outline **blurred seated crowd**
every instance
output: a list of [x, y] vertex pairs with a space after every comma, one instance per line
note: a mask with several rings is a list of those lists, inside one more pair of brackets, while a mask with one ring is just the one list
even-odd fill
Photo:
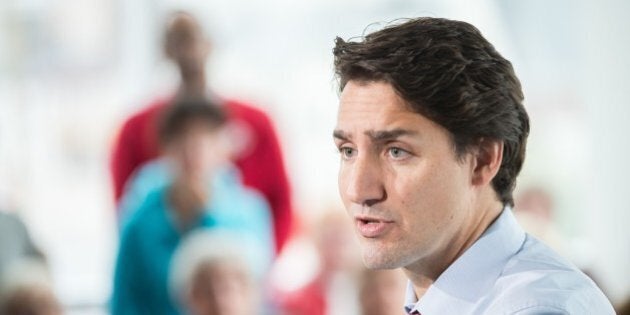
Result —
[[[289, 185], [278, 140], [268, 115], [248, 104], [222, 98], [207, 89], [205, 66], [210, 47], [195, 17], [185, 12], [176, 12], [170, 16], [165, 28], [164, 51], [180, 71], [181, 83], [175, 94], [157, 99], [124, 122], [114, 147], [111, 160], [119, 233], [119, 242], [112, 282], [112, 294], [104, 308], [113, 315], [138, 314], [243, 315], [248, 314], [321, 315], [350, 314], [378, 315], [401, 314], [407, 281], [400, 270], [366, 270], [360, 261], [349, 220], [342, 209], [331, 207], [307, 221], [294, 220]], [[33, 244], [24, 224], [16, 215], [0, 212], [0, 315], [54, 315], [65, 313], [55, 294], [44, 254]], [[537, 191], [524, 196], [516, 208], [517, 213], [544, 238], [561, 247], [554, 233], [545, 225], [550, 219], [548, 200]], [[311, 245], [316, 262], [298, 255], [293, 265], [315, 265], [309, 277], [294, 274], [304, 269], [276, 263], [282, 256], [294, 254], [300, 239]], [[628, 305], [619, 310], [620, 314], [628, 314]], [[286, 279], [301, 279], [286, 286]]]

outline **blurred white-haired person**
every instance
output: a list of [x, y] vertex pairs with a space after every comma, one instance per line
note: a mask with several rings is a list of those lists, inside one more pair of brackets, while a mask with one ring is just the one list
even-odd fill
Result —
[[200, 230], [187, 237], [177, 250], [172, 261], [170, 279], [170, 289], [172, 297], [183, 313], [194, 315], [240, 315], [261, 314], [266, 313], [261, 294], [263, 283], [266, 277], [265, 273], [261, 273], [260, 263], [255, 260], [256, 242], [245, 238], [241, 234], [220, 230]]

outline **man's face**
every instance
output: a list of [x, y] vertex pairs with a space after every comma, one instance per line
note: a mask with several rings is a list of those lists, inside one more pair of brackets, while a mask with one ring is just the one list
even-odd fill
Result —
[[359, 82], [349, 81], [342, 92], [335, 135], [335, 142], [341, 153], [341, 164], [339, 174], [339, 190], [347, 212], [354, 221], [356, 232], [361, 243], [363, 259], [368, 268], [396, 268], [428, 263], [448, 251], [449, 244], [456, 240], [461, 241], [460, 228], [473, 219], [469, 201], [472, 196], [472, 159], [466, 154], [460, 162], [456, 157], [451, 139], [447, 130], [416, 112], [412, 112], [389, 84], [382, 82]]

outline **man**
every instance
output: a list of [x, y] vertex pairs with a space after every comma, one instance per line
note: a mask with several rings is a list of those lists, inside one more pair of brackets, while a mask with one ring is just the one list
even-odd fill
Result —
[[210, 51], [210, 45], [196, 19], [186, 12], [176, 12], [170, 17], [166, 26], [164, 48], [167, 57], [177, 65], [181, 76], [181, 84], [176, 95], [154, 101], [151, 105], [130, 117], [123, 125], [113, 150], [111, 165], [116, 202], [119, 203], [126, 184], [133, 173], [144, 163], [158, 156], [157, 124], [159, 116], [168, 108], [173, 106], [175, 99], [185, 96], [200, 96], [209, 97], [227, 113], [234, 143], [236, 148], [232, 153], [232, 159], [242, 174], [244, 184], [261, 192], [269, 203], [273, 220], [276, 251], [280, 251], [290, 233], [292, 217], [290, 190], [281, 151], [277, 137], [268, 116], [261, 111], [241, 102], [220, 99], [215, 95], [208, 95], [205, 68], [205, 63]]
[[509, 61], [503, 58], [475, 27], [463, 22], [434, 18], [417, 18], [374, 32], [357, 41], [347, 41], [337, 38], [334, 50], [336, 73], [340, 80], [340, 104], [334, 138], [341, 155], [339, 186], [341, 196], [348, 213], [353, 219], [361, 246], [364, 263], [370, 268], [402, 268], [409, 279], [405, 309], [409, 314], [614, 314], [611, 305], [591, 280], [540, 242], [526, 234], [517, 224], [511, 211], [515, 182], [524, 160], [529, 124], [520, 84]]
[[147, 165], [139, 172], [138, 176], [150, 176], [152, 171], [161, 172], [165, 166], [172, 174], [168, 181], [158, 180], [159, 184], [139, 202], [130, 202], [138, 209], [127, 209], [127, 217], [123, 222], [120, 244], [116, 263], [111, 310], [111, 314], [180, 314], [168, 290], [168, 274], [173, 254], [183, 238], [195, 231], [209, 229], [221, 229], [230, 231], [253, 244], [249, 249], [241, 249], [262, 276], [271, 264], [273, 253], [273, 241], [270, 216], [267, 203], [258, 193], [242, 186], [234, 171], [229, 169], [226, 144], [223, 140], [225, 117], [221, 109], [203, 99], [180, 100], [166, 112], [158, 132], [164, 155], [163, 160]]

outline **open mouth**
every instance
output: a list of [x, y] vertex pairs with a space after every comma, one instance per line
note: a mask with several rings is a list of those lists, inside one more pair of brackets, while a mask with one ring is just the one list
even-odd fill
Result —
[[368, 238], [375, 238], [384, 235], [393, 225], [393, 221], [384, 220], [380, 219], [365, 217], [356, 217], [356, 225], [357, 229], [362, 236]]

